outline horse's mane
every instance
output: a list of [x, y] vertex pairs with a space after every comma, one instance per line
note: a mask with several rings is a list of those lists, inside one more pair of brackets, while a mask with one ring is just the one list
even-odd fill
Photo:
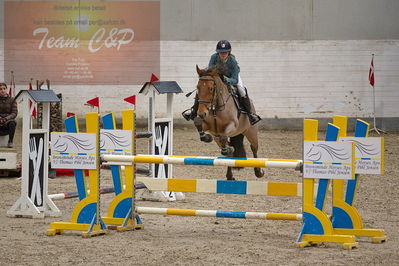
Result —
[[202, 69], [200, 73], [199, 74], [200, 77], [205, 76], [217, 76], [219, 74], [220, 70], [218, 67], [219, 66], [212, 66]]

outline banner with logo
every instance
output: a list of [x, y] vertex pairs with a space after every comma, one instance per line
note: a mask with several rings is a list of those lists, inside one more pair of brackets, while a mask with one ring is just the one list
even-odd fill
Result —
[[160, 1], [143, 2], [127, 1], [20, 1], [5, 1], [4, 10], [5, 62], [4, 72], [8, 73], [13, 70], [18, 70], [18, 76], [16, 82], [25, 84], [29, 78], [45, 73], [45, 77], [55, 84], [94, 84], [105, 85], [109, 84], [134, 85], [144, 84], [150, 73], [159, 74], [160, 56]]

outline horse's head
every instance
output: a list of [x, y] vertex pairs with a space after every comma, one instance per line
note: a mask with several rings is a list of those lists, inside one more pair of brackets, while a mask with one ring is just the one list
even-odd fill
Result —
[[204, 69], [200, 69], [197, 64], [196, 68], [199, 76], [199, 80], [197, 86], [197, 91], [199, 106], [197, 112], [198, 116], [205, 119], [208, 114], [210, 110], [214, 110], [217, 105], [217, 99], [218, 87], [220, 87], [222, 82], [219, 76], [219, 68]]

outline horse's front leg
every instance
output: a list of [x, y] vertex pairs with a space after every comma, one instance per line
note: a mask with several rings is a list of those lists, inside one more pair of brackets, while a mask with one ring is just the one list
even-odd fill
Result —
[[203, 120], [199, 117], [197, 116], [194, 120], [194, 124], [197, 129], [198, 132], [200, 136], [200, 140], [207, 143], [212, 142], [213, 139], [211, 135], [204, 132], [203, 125]]
[[217, 136], [216, 138], [215, 136], [215, 141], [221, 149], [221, 154], [225, 156], [232, 156], [234, 152], [234, 148], [228, 145], [228, 137], [226, 136]]

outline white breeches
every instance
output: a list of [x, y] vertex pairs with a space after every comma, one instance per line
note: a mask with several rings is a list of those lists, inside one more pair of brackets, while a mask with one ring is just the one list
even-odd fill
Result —
[[239, 74], [238, 76], [238, 80], [237, 85], [238, 94], [242, 97], [246, 97], [247, 96], [246, 89], [244, 86], [241, 78]]

